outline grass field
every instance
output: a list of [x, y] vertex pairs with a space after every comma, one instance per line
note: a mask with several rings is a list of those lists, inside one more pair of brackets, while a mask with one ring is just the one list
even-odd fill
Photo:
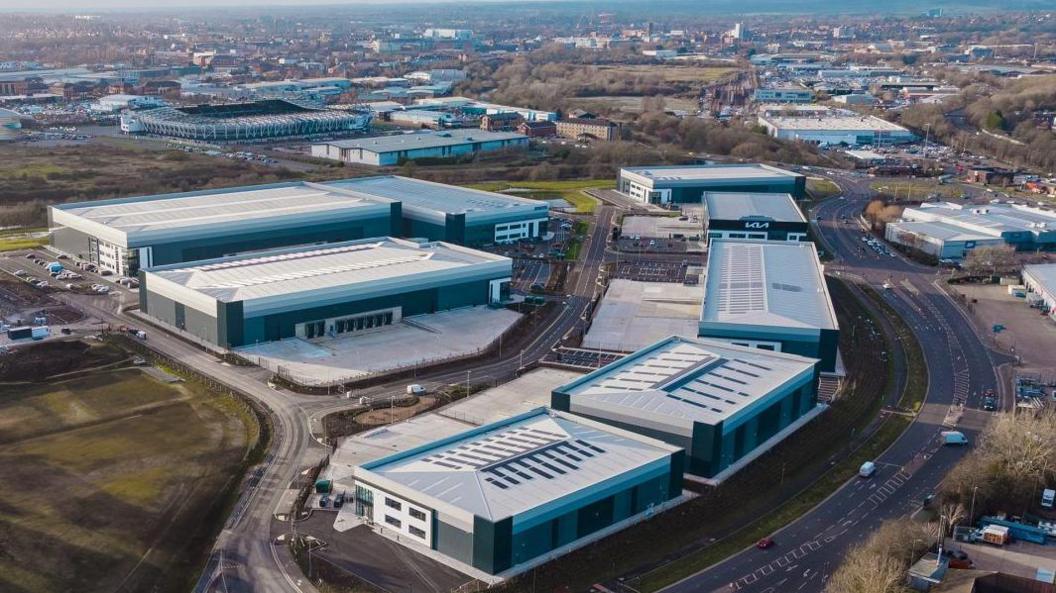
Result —
[[806, 182], [806, 189], [813, 200], [821, 200], [835, 196], [841, 193], [839, 186], [830, 180], [821, 178], [808, 178]]
[[737, 70], [736, 68], [730, 67], [695, 66], [681, 65], [661, 65], [643, 64], [641, 65], [607, 65], [598, 67], [601, 72], [612, 71], [634, 75], [662, 75], [665, 81], [679, 83], [702, 83], [715, 81]]
[[900, 200], [924, 200], [931, 194], [937, 194], [943, 198], [957, 198], [964, 192], [958, 184], [950, 184], [940, 185], [936, 179], [916, 179], [874, 181], [869, 186], [875, 191], [888, 194]]
[[[629, 113], [639, 113], [643, 111], [643, 96], [598, 96], [596, 97], [585, 97], [569, 98], [567, 102], [572, 105], [585, 108], [592, 106], [597, 106]], [[699, 107], [697, 101], [691, 98], [671, 97], [664, 97], [664, 107], [669, 110], [680, 110], [694, 113]]]
[[173, 150], [150, 150], [100, 139], [86, 146], [58, 147], [51, 148], [21, 145], [0, 146], [0, 179], [4, 180], [3, 194], [6, 205], [39, 200], [50, 202], [193, 190], [201, 188], [265, 183], [296, 177], [295, 173], [284, 169]]
[[542, 181], [498, 181], [484, 182], [470, 185], [472, 188], [496, 192], [507, 192], [511, 195], [533, 199], [543, 200], [554, 199], [563, 199], [576, 207], [576, 213], [593, 213], [598, 203], [596, 199], [584, 193], [584, 189], [593, 189], [614, 188], [614, 182], [610, 180], [594, 179], [578, 180]]
[[242, 463], [255, 430], [252, 420], [229, 401], [187, 384], [167, 384], [134, 367], [97, 373], [62, 382], [0, 385], [0, 539], [4, 551], [0, 556], [0, 590], [24, 593], [63, 591], [187, 591], [190, 587], [201, 550], [193, 546], [212, 526], [207, 523], [241, 473]]

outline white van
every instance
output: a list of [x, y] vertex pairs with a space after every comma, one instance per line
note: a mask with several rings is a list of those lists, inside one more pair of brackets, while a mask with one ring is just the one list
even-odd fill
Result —
[[410, 395], [421, 395], [426, 393], [426, 389], [422, 385], [418, 384], [411, 384], [406, 386], [406, 393]]
[[1044, 489], [1042, 494], [1041, 501], [1041, 506], [1044, 508], [1053, 508], [1054, 504], [1056, 501], [1056, 490], [1052, 489]]
[[872, 461], [867, 461], [862, 464], [859, 470], [858, 475], [863, 478], [868, 478], [875, 474], [877, 470], [876, 464]]

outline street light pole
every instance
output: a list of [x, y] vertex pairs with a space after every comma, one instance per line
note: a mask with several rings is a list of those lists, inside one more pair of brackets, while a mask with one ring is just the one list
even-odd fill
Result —
[[974, 525], [974, 509], [976, 494], [978, 490], [978, 486], [973, 486], [973, 490], [970, 507], [970, 512], [969, 517], [970, 525]]

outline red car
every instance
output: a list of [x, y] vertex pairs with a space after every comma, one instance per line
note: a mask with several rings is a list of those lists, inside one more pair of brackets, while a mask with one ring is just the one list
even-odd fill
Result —
[[774, 546], [775, 543], [773, 539], [769, 537], [765, 537], [757, 541], [756, 548], [762, 550], [768, 549]]

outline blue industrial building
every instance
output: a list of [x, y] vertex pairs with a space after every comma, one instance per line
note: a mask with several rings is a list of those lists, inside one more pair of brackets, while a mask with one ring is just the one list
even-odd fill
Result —
[[816, 360], [796, 355], [760, 350], [719, 341], [671, 337], [656, 343], [552, 391], [551, 407], [661, 440], [686, 450], [686, 472], [708, 479], [721, 480], [793, 432], [816, 408]]
[[547, 233], [550, 205], [546, 202], [398, 176], [376, 176], [329, 182], [325, 185], [369, 199], [400, 201], [402, 219], [400, 235], [406, 237], [424, 238], [472, 246], [507, 243], [527, 239], [539, 239]]
[[377, 238], [346, 242], [281, 249], [151, 268], [140, 272], [140, 311], [160, 322], [224, 349], [295, 337], [308, 339], [357, 333], [399, 323], [402, 317], [501, 302], [508, 297], [513, 264], [508, 258], [445, 243], [426, 243], [390, 238]]
[[810, 242], [779, 242], [721, 239], [713, 239], [709, 246], [704, 299], [698, 330], [698, 336], [727, 340], [733, 343], [768, 350], [792, 353], [820, 360], [819, 370], [826, 373], [837, 372], [838, 348], [838, 323], [815, 246]]
[[[407, 161], [422, 159], [446, 159], [483, 152], [502, 150], [526, 150], [530, 142], [527, 136], [511, 132], [494, 132], [470, 128], [466, 129], [451, 129], [333, 141], [312, 145], [312, 156], [336, 160], [347, 163], [374, 166], [395, 166]], [[410, 110], [402, 113], [408, 116], [418, 115], [429, 118], [430, 123], [439, 119], [450, 118], [449, 114], [424, 110]]]
[[93, 263], [118, 275], [134, 276], [140, 268], [214, 258], [241, 252], [309, 243], [331, 242], [400, 234], [400, 203], [394, 200], [369, 198], [316, 183], [290, 182], [274, 184], [125, 198], [55, 205], [48, 208], [51, 247], [58, 251]]
[[617, 182], [617, 190], [637, 201], [659, 205], [696, 204], [702, 203], [704, 192], [732, 192], [787, 193], [798, 199], [805, 197], [805, 176], [764, 164], [710, 164], [706, 165], [687, 165], [621, 168]]
[[317, 244], [386, 236], [411, 237], [473, 245], [493, 244], [540, 238], [546, 234], [549, 208], [546, 202], [395, 176], [386, 176], [318, 183], [294, 182], [55, 205], [48, 208], [51, 248], [92, 263], [119, 275], [133, 276], [142, 268], [215, 258], [250, 251], [306, 244]]
[[508, 577], [643, 517], [681, 496], [684, 454], [679, 448], [654, 439], [561, 412], [540, 408], [355, 467], [355, 513], [371, 522], [379, 530], [412, 549], [430, 550], [463, 572]]

